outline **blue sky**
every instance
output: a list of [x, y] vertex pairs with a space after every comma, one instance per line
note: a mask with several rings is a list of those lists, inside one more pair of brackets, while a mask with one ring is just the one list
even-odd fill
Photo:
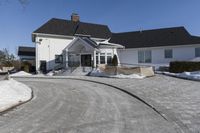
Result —
[[0, 0], [0, 49], [5, 48], [9, 49], [9, 51], [16, 54], [16, 50], [19, 45], [34, 46], [31, 40], [31, 33], [40, 26], [53, 17], [56, 18], [70, 19], [71, 12], [75, 12], [79, 14], [81, 18], [81, 21], [95, 23], [105, 24], [109, 26], [112, 32], [116, 32], [133, 31], [141, 29], [151, 29], [169, 27], [181, 26], [185, 26], [192, 35], [200, 36], [200, 0], [29, 0], [29, 3], [24, 7], [19, 4], [18, 0]]

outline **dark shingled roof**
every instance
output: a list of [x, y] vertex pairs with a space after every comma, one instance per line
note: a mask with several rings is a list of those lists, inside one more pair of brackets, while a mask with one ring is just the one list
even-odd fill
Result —
[[34, 33], [52, 34], [56, 35], [60, 35], [73, 36], [76, 34], [88, 35], [94, 38], [97, 38], [106, 39], [110, 38], [112, 33], [110, 31], [108, 27], [109, 26], [97, 24], [86, 23], [84, 22], [74, 22], [70, 20], [66, 20], [53, 18], [43, 25], [40, 28], [33, 32]]
[[150, 47], [169, 46], [183, 45], [194, 44], [200, 44], [200, 37], [191, 36], [188, 32], [184, 27], [174, 27], [172, 28], [168, 28], [151, 30], [137, 31], [133, 32], [117, 33], [113, 33], [111, 39], [108, 41], [111, 43], [115, 43], [123, 45], [126, 48], [135, 48]]
[[20, 46], [18, 49], [18, 56], [35, 56], [35, 48], [33, 47], [26, 47]]

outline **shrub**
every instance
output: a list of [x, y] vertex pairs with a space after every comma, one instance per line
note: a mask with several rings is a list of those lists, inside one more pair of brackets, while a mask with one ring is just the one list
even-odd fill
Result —
[[24, 61], [26, 62], [23, 62], [21, 66], [21, 70], [25, 71], [26, 72], [30, 72], [31, 71], [31, 67], [32, 67], [31, 63], [27, 62], [29, 61]]
[[175, 62], [170, 62], [169, 72], [176, 73], [181, 73], [187, 71], [187, 72], [198, 71], [200, 70], [200, 62], [196, 62], [184, 61], [173, 61]]
[[112, 65], [114, 66], [118, 66], [118, 59], [116, 55], [114, 55], [112, 61]]

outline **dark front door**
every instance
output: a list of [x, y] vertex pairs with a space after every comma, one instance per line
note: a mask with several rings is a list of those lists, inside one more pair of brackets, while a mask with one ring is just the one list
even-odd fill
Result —
[[46, 65], [46, 61], [40, 61], [40, 70], [41, 72], [46, 73], [47, 71]]
[[88, 55], [81, 55], [81, 66], [88, 66], [88, 67], [92, 66], [91, 59], [91, 54], [86, 54]]

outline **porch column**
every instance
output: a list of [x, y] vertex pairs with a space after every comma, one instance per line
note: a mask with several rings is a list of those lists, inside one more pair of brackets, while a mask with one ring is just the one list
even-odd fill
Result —
[[69, 65], [68, 62], [69, 64], [68, 54], [68, 50], [65, 50], [65, 63], [64, 63], [66, 70], [69, 66]]
[[93, 65], [94, 63], [93, 67], [96, 68], [96, 50], [94, 50], [93, 57]]

